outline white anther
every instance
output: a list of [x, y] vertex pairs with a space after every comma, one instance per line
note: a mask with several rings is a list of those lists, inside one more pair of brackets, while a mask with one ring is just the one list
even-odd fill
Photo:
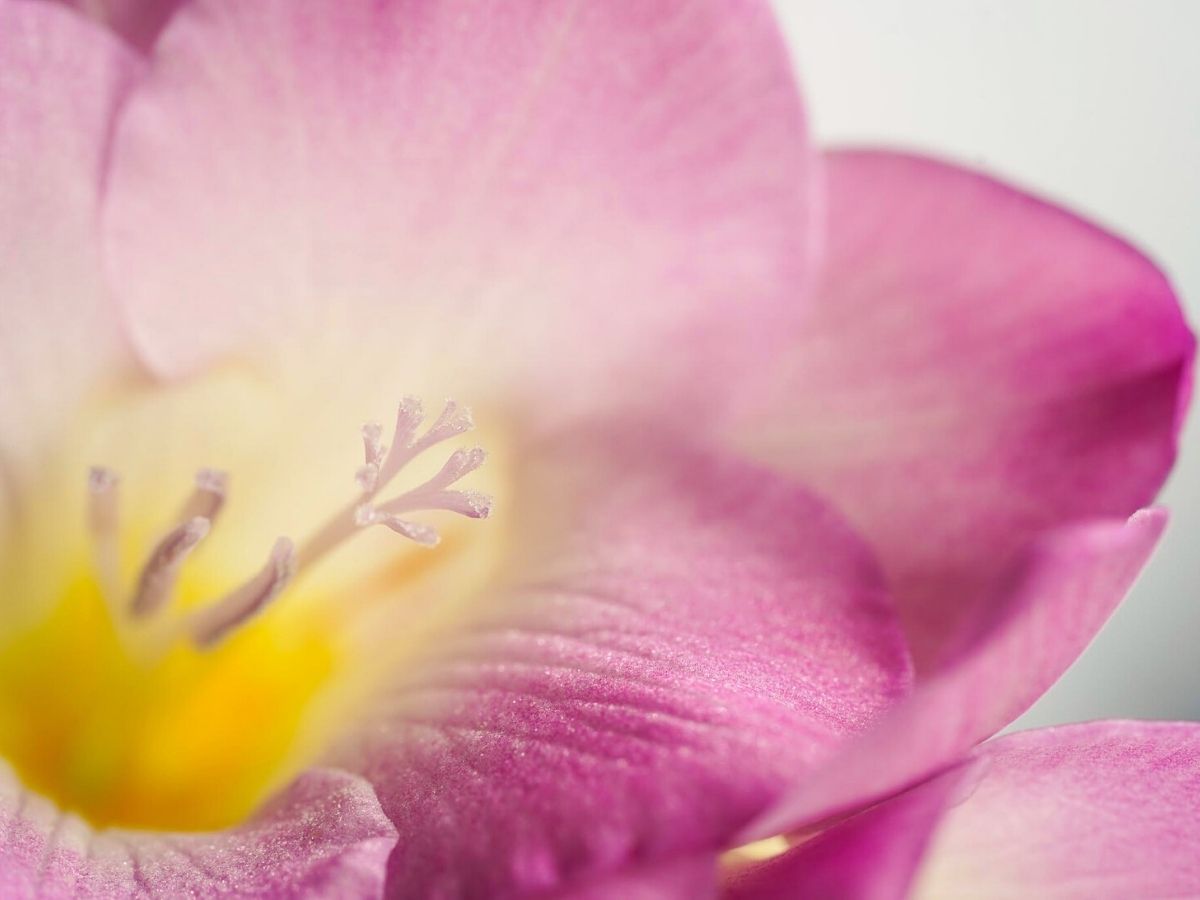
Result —
[[195, 476], [195, 489], [186, 502], [178, 518], [184, 522], [192, 518], [201, 517], [209, 520], [210, 524], [215, 520], [223, 508], [228, 491], [229, 478], [225, 471], [209, 468], [205, 468], [198, 471]]
[[119, 479], [115, 472], [105, 467], [92, 467], [88, 474], [88, 500], [87, 509], [88, 527], [92, 541], [93, 559], [101, 592], [112, 613], [117, 615], [123, 592], [121, 586], [119, 558]]
[[94, 466], [89, 469], [88, 478], [88, 491], [93, 494], [104, 494], [112, 491], [119, 485], [119, 478], [115, 472], [107, 467]]
[[117, 526], [119, 478], [112, 470], [102, 467], [94, 467], [89, 470], [88, 479], [88, 524], [94, 538], [115, 539], [115, 530]]
[[196, 489], [209, 493], [223, 495], [227, 494], [229, 478], [228, 474], [222, 470], [210, 468], [202, 468], [196, 473], [195, 480]]

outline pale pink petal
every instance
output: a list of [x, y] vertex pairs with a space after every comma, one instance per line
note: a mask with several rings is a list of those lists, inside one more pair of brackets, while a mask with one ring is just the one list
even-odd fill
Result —
[[224, 832], [180, 834], [93, 829], [77, 817], [59, 812], [50, 802], [22, 788], [5, 765], [0, 763], [0, 893], [6, 898], [106, 900], [123, 897], [287, 898], [378, 897], [382, 895], [385, 863], [396, 833], [382, 812], [370, 785], [360, 778], [334, 770], [312, 770], [282, 792], [248, 824]]
[[60, 0], [67, 5], [113, 30], [134, 46], [144, 51], [150, 49], [158, 35], [174, 11], [182, 5], [183, 0]]
[[908, 689], [909, 669], [898, 626], [869, 553], [837, 518], [803, 491], [763, 470], [652, 439], [633, 428], [605, 437], [585, 434], [523, 455], [511, 517], [521, 566], [504, 587], [486, 593], [468, 627], [424, 641], [429, 653], [373, 707], [370, 727], [348, 754], [348, 765], [370, 777], [401, 834], [390, 871], [412, 896], [508, 896], [510, 892], [559, 889], [657, 860], [721, 850], [742, 825]]
[[947, 806], [957, 801], [973, 785], [977, 767], [964, 763], [905, 793], [842, 822], [777, 857], [729, 874], [720, 896], [725, 900], [788, 900], [811, 897], [826, 900], [903, 900], [924, 858], [931, 837]]
[[1017, 717], [1055, 681], [1084, 648], [1126, 592], [1158, 540], [1165, 523], [1164, 512], [1142, 510], [1127, 522], [1103, 521], [1083, 523], [1048, 533], [1032, 545], [1002, 580], [1002, 588], [974, 605], [974, 615], [937, 674], [920, 681], [911, 696], [890, 711], [869, 733], [846, 748], [793, 795], [746, 831], [747, 840], [783, 832], [861, 807], [947, 766]]
[[1035, 898], [1042, 900], [1108, 900], [1200, 897], [1200, 723], [1099, 722], [1015, 734], [986, 745], [979, 754], [986, 764], [985, 776], [967, 801], [951, 811], [939, 827], [917, 885], [916, 897]]
[[1128, 515], [1153, 499], [1173, 460], [1194, 345], [1170, 285], [1153, 264], [1128, 244], [1069, 213], [978, 174], [927, 159], [880, 152], [838, 152], [827, 156], [829, 217], [828, 252], [809, 321], [789, 355], [763, 368], [763, 385], [736, 433], [755, 453], [812, 484], [837, 505], [878, 550], [894, 587], [920, 672], [927, 667], [957, 624], [964, 601], [987, 588], [1038, 531], [1080, 518]]
[[117, 324], [104, 293], [94, 223], [98, 208], [98, 192], [113, 112], [140, 71], [136, 58], [109, 34], [56, 5], [39, 3], [0, 2], [0, 224], [0, 478], [18, 476], [31, 460], [50, 451], [87, 390], [101, 387], [119, 364], [128, 367]]
[[652, 387], [666, 380], [698, 396], [742, 369], [753, 338], [778, 333], [808, 267], [810, 150], [790, 67], [768, 7], [756, 0], [667, 0], [650, 4], [328, 0], [237, 3], [197, 0], [173, 18], [157, 45], [154, 71], [130, 103], [117, 135], [105, 220], [107, 256], [139, 346], [156, 370], [178, 374], [222, 354], [251, 354], [311, 372], [318, 403], [346, 383], [464, 396], [478, 407], [495, 398], [526, 416], [595, 402], [590, 395], [602, 388], [625, 404], [663, 405]]

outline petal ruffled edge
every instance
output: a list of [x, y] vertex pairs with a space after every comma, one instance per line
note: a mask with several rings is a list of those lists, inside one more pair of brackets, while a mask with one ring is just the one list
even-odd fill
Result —
[[825, 154], [829, 225], [824, 268], [807, 308], [808, 319], [788, 353], [761, 366], [762, 384], [748, 395], [735, 433], [738, 444], [818, 489], [875, 545], [893, 586], [920, 671], [942, 652], [963, 611], [962, 599], [989, 589], [1023, 547], [1043, 530], [1091, 518], [1128, 515], [1152, 501], [1176, 456], [1179, 429], [1188, 400], [1195, 343], [1172, 287], [1156, 265], [1128, 242], [1059, 207], [976, 171], [933, 159], [882, 150], [840, 150]]
[[985, 769], [969, 798], [950, 810], [939, 825], [916, 884], [915, 897], [971, 896], [981, 898], [1039, 897], [1048, 900], [1110, 900], [1132, 897], [1192, 897], [1200, 893], [1200, 722], [1101, 721], [1012, 734], [984, 745], [977, 754]]
[[918, 681], [913, 694], [884, 716], [878, 724], [812, 777], [806, 785], [742, 834], [747, 841], [793, 830], [856, 810], [902, 789], [955, 762], [979, 742], [996, 733], [1030, 706], [1065, 670], [1091, 640], [1127, 592], [1155, 546], [1167, 522], [1164, 510], [1142, 510], [1126, 521], [1095, 521], [1052, 531], [1030, 545], [1007, 574], [998, 592], [978, 598], [953, 650], [934, 674]]
[[382, 896], [387, 858], [397, 834], [383, 813], [371, 785], [357, 776], [331, 769], [311, 769], [272, 800], [253, 820], [242, 826], [217, 833], [171, 834], [110, 829], [97, 832], [82, 820], [23, 788], [5, 764], [0, 765], [0, 892], [4, 897], [103, 898], [149, 896], [313, 898], [333, 896], [374, 897]]
[[728, 900], [770, 900], [803, 896], [891, 900], [971, 896], [983, 900], [1035, 897], [1047, 900], [1120, 900], [1131, 897], [1191, 897], [1200, 893], [1200, 722], [1103, 721], [1016, 733], [985, 744], [966, 761], [924, 783], [832, 827], [780, 856], [728, 876], [722, 897]]

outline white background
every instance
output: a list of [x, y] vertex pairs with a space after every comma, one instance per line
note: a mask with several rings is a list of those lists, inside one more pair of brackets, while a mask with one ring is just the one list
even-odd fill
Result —
[[[1200, 313], [1200, 0], [775, 0], [799, 68], [818, 137], [824, 143], [882, 143], [923, 150], [977, 165], [1082, 211], [1137, 243], [1164, 267], [1181, 294], [1195, 328]], [[1194, 415], [1184, 437], [1182, 457], [1162, 499], [1174, 515], [1168, 536], [1128, 600], [1085, 655], [1018, 725], [1022, 727], [1104, 717], [1200, 718], [1200, 417]]]

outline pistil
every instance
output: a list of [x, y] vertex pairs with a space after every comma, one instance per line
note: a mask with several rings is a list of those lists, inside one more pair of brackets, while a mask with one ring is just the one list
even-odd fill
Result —
[[[298, 554], [298, 570], [306, 569], [364, 527], [380, 524], [425, 547], [436, 546], [440, 538], [435, 528], [399, 518], [396, 512], [443, 509], [477, 518], [485, 518], [491, 511], [490, 499], [471, 491], [479, 502], [457, 501], [452, 505], [448, 498], [429, 498], [434, 502], [391, 508], [393, 502], [410, 501], [422, 492], [432, 495], [434, 484], [444, 489], [480, 466], [486, 458], [486, 452], [478, 447], [455, 451], [439, 473], [424, 485], [382, 505], [375, 505], [373, 500], [408, 463], [433, 446], [471, 430], [474, 426], [470, 410], [449, 399], [433, 425], [419, 439], [414, 435], [425, 417], [420, 402], [410, 396], [400, 402], [390, 450], [381, 443], [382, 428], [377, 422], [363, 425], [364, 463], [355, 474], [361, 495], [332, 518], [303, 545]], [[465, 498], [465, 492], [450, 492]]]

